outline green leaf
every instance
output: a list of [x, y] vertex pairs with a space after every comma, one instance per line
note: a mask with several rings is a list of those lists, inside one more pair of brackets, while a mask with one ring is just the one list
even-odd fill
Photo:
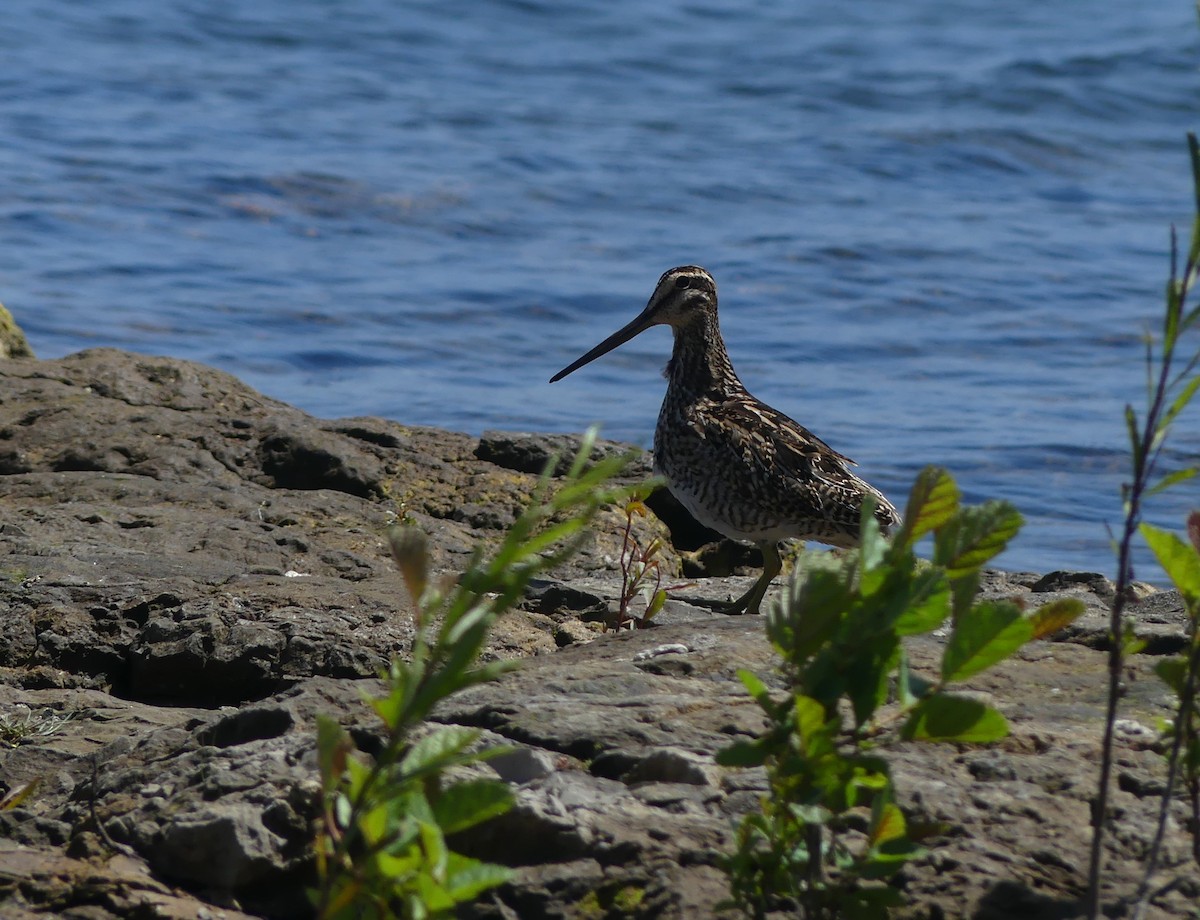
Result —
[[955, 515], [959, 507], [960, 493], [953, 479], [946, 470], [931, 466], [923, 469], [918, 476], [910, 493], [901, 530], [896, 539], [897, 544], [912, 546], [924, 535], [940, 527]]
[[497, 617], [489, 608], [476, 607], [464, 613], [457, 622], [443, 624], [443, 636], [439, 636], [434, 652], [434, 659], [440, 659], [440, 667], [433, 669], [431, 675], [415, 696], [410, 708], [415, 720], [426, 716], [439, 701], [479, 680], [481, 676], [472, 670], [471, 665], [477, 660], [488, 633]]
[[[1131, 404], [1126, 404], [1124, 415], [1135, 469], [1140, 467], [1144, 453], [1144, 447], [1138, 419], [1135, 411]], [[1148, 354], [1146, 361], [1150, 362], [1151, 358]]]
[[876, 799], [876, 803], [872, 810], [872, 820], [868, 835], [868, 842], [870, 846], [876, 846], [885, 842], [906, 837], [906, 824], [904, 816], [900, 809], [893, 803], [889, 801], [886, 795], [881, 794]]
[[331, 717], [324, 715], [317, 715], [317, 742], [319, 771], [323, 790], [326, 796], [339, 785], [346, 768], [346, 761], [350, 747], [349, 737], [339, 723]]
[[911, 671], [907, 658], [902, 649], [897, 671], [897, 699], [901, 706], [906, 709], [913, 706], [933, 688], [934, 684]]
[[790, 583], [785, 604], [775, 604], [769, 609], [767, 621], [767, 635], [785, 660], [798, 664], [813, 655], [833, 638], [843, 617], [853, 604], [853, 594], [846, 575], [840, 571], [814, 570], [803, 581]]
[[1010, 602], [982, 602], [956, 623], [943, 655], [942, 666], [942, 682], [964, 680], [1006, 658], [1032, 638], [1034, 625], [1022, 616], [1020, 610]]
[[739, 679], [750, 694], [768, 714], [774, 713], [776, 706], [770, 697], [769, 692], [764, 682], [754, 673], [748, 669], [740, 668], [736, 672]]
[[787, 806], [788, 812], [801, 824], [825, 825], [833, 818], [833, 812], [827, 807], [817, 804], [801, 804], [789, 802]]
[[431, 801], [432, 812], [443, 833], [450, 834], [469, 828], [509, 811], [514, 802], [512, 794], [506, 785], [496, 780], [480, 779], [459, 782], [447, 787]]
[[847, 693], [853, 709], [856, 728], [871, 719], [877, 709], [886, 701], [889, 675], [899, 660], [900, 646], [899, 637], [893, 632], [888, 632], [859, 644], [855, 647], [852, 658], [844, 666], [847, 683]]
[[886, 761], [881, 758], [870, 756], [856, 756], [851, 758], [854, 770], [853, 785], [858, 789], [880, 794], [890, 795], [891, 781]]
[[[838, 896], [836, 916], [841, 920], [887, 920], [891, 915], [889, 908], [898, 907], [905, 903], [905, 898], [902, 892], [887, 885], [867, 886], [860, 885]], [[880, 877], [861, 870], [855, 873], [864, 878]], [[897, 866], [892, 866], [882, 875], [886, 877], [895, 873]]]
[[448, 618], [437, 643], [439, 650], [443, 648], [456, 649], [460, 646], [476, 647], [482, 645], [482, 640], [494, 617], [490, 606], [482, 603], [467, 610], [457, 617]]
[[581, 517], [573, 517], [529, 537], [520, 547], [520, 554], [514, 553], [512, 558], [528, 558], [550, 549], [559, 543], [564, 542], [581, 530], [587, 525], [587, 520]]
[[449, 850], [440, 827], [431, 820], [418, 822], [420, 845], [424, 852], [425, 860], [430, 872], [435, 876], [443, 876], [449, 855]]
[[1186, 605], [1190, 608], [1200, 602], [1200, 554], [1190, 545], [1171, 532], [1143, 523], [1138, 529], [1166, 574], [1183, 597]]
[[1020, 529], [1023, 519], [1015, 507], [1008, 502], [991, 501], [979, 506], [964, 508], [936, 532], [934, 562], [945, 567], [949, 577], [953, 579], [973, 569], [977, 569], [1000, 552]]
[[[870, 849], [865, 856], [865, 865], [857, 874], [863, 879], [886, 879], [894, 876], [904, 863], [912, 859], [925, 855], [927, 850], [906, 837], [892, 840]], [[902, 897], [897, 905], [904, 902]], [[887, 887], [887, 891], [895, 890]]]
[[902, 636], [922, 634], [938, 628], [950, 614], [950, 586], [943, 569], [932, 567], [914, 575], [908, 588], [910, 594], [905, 611], [895, 620], [894, 629], [897, 635]]
[[506, 867], [483, 862], [451, 852], [448, 867], [446, 885], [452, 898], [459, 903], [472, 901], [485, 891], [506, 883], [514, 877], [513, 871]]
[[[1182, 283], [1173, 276], [1168, 282], [1166, 296], [1167, 303], [1164, 318], [1162, 345], [1163, 355], [1171, 355], [1176, 345], [1183, 305], [1184, 291]], [[1172, 241], [1172, 253], [1176, 251], [1175, 231], [1173, 226], [1171, 233]]]
[[459, 756], [464, 749], [478, 739], [480, 732], [475, 729], [448, 727], [439, 729], [414, 743], [406, 752], [399, 765], [400, 770], [407, 775], [411, 775], [432, 770], [439, 770], [459, 761]]
[[1171, 425], [1180, 413], [1185, 409], [1192, 399], [1200, 385], [1200, 375], [1190, 379], [1180, 391], [1164, 414], [1159, 426], [1165, 428]]
[[344, 793], [339, 792], [334, 795], [333, 811], [338, 827], [345, 829], [350, 826], [353, 813], [353, 807], [349, 799]]
[[357, 798], [370, 778], [373, 770], [357, 758], [350, 757], [346, 759], [345, 788], [351, 797]]
[[827, 724], [828, 720], [826, 711], [820, 702], [810, 697], [802, 695], [795, 695], [792, 704], [796, 727], [798, 732], [803, 739], [807, 740], [827, 732]]
[[[386, 855], [390, 858], [397, 861], [391, 864], [400, 867], [405, 860], [412, 868], [418, 866], [422, 858], [415, 845], [420, 834], [420, 821], [416, 819], [415, 813], [420, 812], [424, 815], [426, 820], [431, 820], [428, 810], [428, 803], [420, 790], [415, 790], [406, 795], [402, 794], [390, 799], [384, 807], [391, 809], [390, 834], [380, 855]], [[413, 803], [419, 803], [421, 807], [415, 808]]]
[[[421, 920], [425, 917], [450, 917], [456, 905], [454, 898], [450, 895], [442, 881], [445, 872], [443, 864], [436, 864], [432, 871], [420, 874], [414, 880], [414, 897], [410, 901], [409, 913], [399, 914], [407, 919], [412, 914], [412, 920]], [[390, 918], [389, 913], [381, 916]]]
[[662, 610], [667, 599], [667, 592], [662, 589], [658, 589], [654, 594], [643, 615], [643, 620], [649, 621]]
[[1194, 478], [1200, 471], [1200, 469], [1193, 467], [1189, 467], [1177, 470], [1165, 476], [1152, 486], [1146, 490], [1146, 495], [1149, 496], [1162, 492], [1180, 483]]
[[580, 444], [567, 475], [569, 479], [577, 479], [581, 474], [593, 451], [599, 430], [598, 426], [592, 425], [587, 428], [581, 439]]
[[717, 764], [725, 767], [748, 768], [762, 766], [766, 761], [770, 752], [761, 739], [754, 741], [736, 741], [718, 751], [715, 758]]
[[901, 731], [901, 737], [907, 740], [926, 740], [972, 742], [979, 743], [999, 740], [1008, 734], [1007, 722], [999, 712], [975, 700], [939, 693], [927, 698], [915, 707]]
[[1086, 611], [1086, 606], [1079, 598], [1060, 598], [1038, 608], [1030, 618], [1033, 639], [1042, 639], [1057, 632], [1073, 622]]
[[859, 557], [861, 561], [862, 583], [861, 589], [863, 594], [873, 593], [870, 575], [878, 570], [887, 549], [888, 544], [882, 535], [879, 523], [874, 514], [879, 502], [869, 494], [864, 497], [861, 511]]
[[1184, 656], [1160, 660], [1154, 667], [1154, 671], [1167, 686], [1178, 696], [1182, 696], [1187, 674], [1187, 662]]
[[[1200, 222], [1200, 146], [1194, 133], [1188, 131], [1187, 138], [1189, 149], [1189, 155], [1192, 169], [1195, 200], [1195, 208], [1197, 215], [1197, 221]], [[1193, 264], [1200, 260], [1200, 234], [1194, 232], [1188, 263]]]
[[376, 846], [385, 837], [389, 829], [389, 809], [387, 803], [376, 806], [360, 814], [358, 820], [358, 829], [368, 846]]
[[[426, 793], [427, 783], [417, 782], [401, 782], [392, 787], [388, 802], [395, 814], [416, 824], [418, 834], [426, 833], [422, 825], [436, 825], [431, 806]], [[431, 787], [436, 787], [436, 782], [427, 784]]]
[[980, 569], [967, 569], [951, 580], [952, 606], [952, 617], [955, 622], [969, 614], [980, 591], [981, 577]]
[[1123, 625], [1121, 644], [1122, 655], [1128, 657], [1139, 653], [1144, 650], [1147, 644], [1146, 640], [1137, 635], [1134, 625], [1130, 620], [1126, 620]]

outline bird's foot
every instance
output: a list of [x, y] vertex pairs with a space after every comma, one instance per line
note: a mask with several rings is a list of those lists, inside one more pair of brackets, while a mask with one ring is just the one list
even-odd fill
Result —
[[735, 600], [713, 603], [712, 609], [728, 615], [739, 615], [743, 614], [758, 615], [763, 597], [765, 593], [765, 587], [760, 588], [760, 584], [757, 583], [746, 592]]
[[759, 610], [748, 610], [747, 605], [742, 599], [733, 601], [715, 602], [709, 605], [713, 611], [729, 615], [739, 615], [747, 613], [757, 614]]

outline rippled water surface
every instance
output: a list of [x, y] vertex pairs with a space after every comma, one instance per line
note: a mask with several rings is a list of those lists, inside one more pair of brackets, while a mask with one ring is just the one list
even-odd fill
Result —
[[[1184, 131], [1199, 128], [1196, 15], [1190, 3], [1031, 4], [989, 0], [837, 3], [385, 2], [111, 0], [105, 3], [7, 0], [0, 48], [0, 293], [44, 358], [102, 344], [205, 361], [323, 417], [369, 414], [475, 432], [490, 428], [571, 431], [600, 420], [608, 436], [650, 443], [671, 335], [659, 328], [552, 387], [547, 377], [639, 312], [661, 271], [680, 262], [705, 264], [720, 283], [723, 328], [734, 363], [750, 389], [859, 461], [863, 473], [898, 498], [924, 463], [948, 465], [971, 499], [1010, 498], [1030, 521], [1001, 563], [1012, 569], [1113, 569], [1104, 524], [1119, 518], [1124, 402], [1142, 397], [1141, 332], [1159, 313], [1170, 223], [1191, 221]], [[1186, 486], [1159, 499], [1151, 516], [1176, 527], [1200, 489]], [[1200, 450], [1197, 417], [1183, 418], [1174, 447], [1183, 458]]]

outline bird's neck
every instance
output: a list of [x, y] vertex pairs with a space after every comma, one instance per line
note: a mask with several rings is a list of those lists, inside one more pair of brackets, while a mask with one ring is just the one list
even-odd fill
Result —
[[683, 326], [675, 327], [673, 353], [664, 373], [671, 387], [677, 390], [694, 392], [698, 395], [726, 396], [742, 387], [729, 359], [715, 315], [704, 315]]

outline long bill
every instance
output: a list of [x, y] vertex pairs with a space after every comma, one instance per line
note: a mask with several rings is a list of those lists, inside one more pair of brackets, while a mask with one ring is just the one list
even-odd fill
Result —
[[627, 325], [607, 338], [585, 354], [550, 378], [551, 383], [558, 381], [578, 369], [625, 343], [650, 327], [657, 324], [649, 304], [642, 313]]

